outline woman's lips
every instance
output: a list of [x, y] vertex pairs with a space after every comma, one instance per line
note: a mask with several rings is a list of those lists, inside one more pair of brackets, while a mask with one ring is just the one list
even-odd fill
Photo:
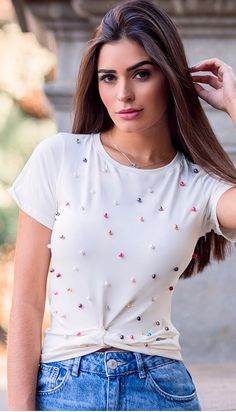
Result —
[[138, 117], [141, 113], [143, 109], [139, 110], [135, 110], [136, 109], [132, 110], [124, 111], [117, 112], [117, 114], [121, 119], [130, 120], [131, 120]]

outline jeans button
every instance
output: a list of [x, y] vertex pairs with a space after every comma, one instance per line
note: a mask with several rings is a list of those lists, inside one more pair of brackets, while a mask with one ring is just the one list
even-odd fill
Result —
[[109, 368], [114, 369], [117, 367], [117, 361], [114, 359], [110, 359], [109, 361], [108, 359], [107, 365]]

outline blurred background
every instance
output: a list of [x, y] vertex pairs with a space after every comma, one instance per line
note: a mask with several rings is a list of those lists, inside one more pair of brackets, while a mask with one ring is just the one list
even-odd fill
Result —
[[6, 339], [11, 300], [13, 277], [13, 266], [14, 252], [17, 224], [18, 210], [5, 191], [14, 179], [21, 169], [35, 146], [39, 141], [56, 132], [57, 128], [53, 115], [53, 110], [43, 90], [44, 83], [54, 79], [56, 74], [56, 55], [46, 48], [41, 46], [32, 32], [23, 32], [18, 22], [12, 2], [8, 0], [0, 0], [0, 132], [0, 406], [5, 406], [6, 370]]
[[[114, 0], [0, 0], [0, 193], [0, 410], [6, 409], [6, 342], [13, 283], [13, 262], [17, 225], [18, 209], [5, 190], [14, 180], [37, 144], [45, 138], [59, 131], [70, 131], [73, 117], [72, 101], [79, 64], [87, 42], [91, 37], [93, 31], [106, 11], [118, 2]], [[194, 365], [192, 371], [200, 371], [201, 365], [216, 367], [215, 371], [222, 376], [228, 364], [231, 378], [236, 381], [236, 305], [235, 301], [236, 279], [235, 273], [236, 255], [235, 250], [222, 264], [215, 263], [201, 274], [194, 278], [179, 282], [173, 297], [172, 314], [173, 322], [181, 334], [181, 342], [183, 356], [187, 364]], [[236, 70], [236, 0], [156, 0], [157, 4], [167, 11], [176, 24], [184, 44], [190, 66], [202, 59], [216, 56], [224, 60]], [[202, 103], [214, 130], [220, 141], [231, 158], [236, 164], [236, 133], [230, 118], [224, 113], [217, 111]], [[211, 399], [211, 409], [220, 410], [220, 403]], [[47, 327], [49, 320], [47, 303], [43, 328]], [[233, 397], [229, 398], [231, 410]], [[199, 374], [199, 385], [203, 380]], [[227, 409], [226, 402], [223, 409]]]

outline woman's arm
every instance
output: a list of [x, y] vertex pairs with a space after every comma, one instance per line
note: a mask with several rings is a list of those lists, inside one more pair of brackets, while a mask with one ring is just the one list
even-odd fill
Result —
[[8, 359], [7, 367], [8, 381], [8, 404], [9, 410], [35, 410], [35, 401], [38, 366], [40, 360], [42, 327], [45, 304], [47, 276], [50, 262], [50, 251], [47, 247], [51, 237], [51, 230], [20, 210], [19, 215], [18, 232], [16, 244], [14, 271], [14, 282], [12, 303], [9, 326], [7, 355]]
[[[202, 74], [192, 75], [193, 82], [196, 90], [199, 96], [200, 97], [215, 108], [227, 112], [232, 119], [236, 126], [236, 76], [231, 66], [228, 65], [224, 62], [216, 58], [204, 60], [195, 65], [190, 69], [192, 73], [199, 72], [210, 72], [210, 74]], [[207, 84], [211, 86], [210, 90], [207, 90], [201, 85], [198, 83]]]
[[[210, 74], [202, 74], [192, 75], [195, 88], [199, 96], [200, 97], [215, 108], [227, 112], [230, 116], [235, 124], [236, 126], [236, 76], [231, 66], [216, 58], [204, 60], [189, 69], [193, 72], [203, 72], [207, 71], [212, 73]], [[226, 191], [220, 198], [217, 204], [217, 217], [220, 224], [223, 228], [228, 229], [236, 230], [236, 186]], [[211, 86], [210, 90], [206, 90], [202, 85], [198, 83], [207, 84]]]

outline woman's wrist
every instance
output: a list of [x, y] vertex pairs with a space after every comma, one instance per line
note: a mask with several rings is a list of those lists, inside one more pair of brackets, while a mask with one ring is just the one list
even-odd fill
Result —
[[228, 102], [226, 109], [226, 111], [231, 118], [232, 120], [235, 124], [236, 126], [236, 96], [229, 101], [231, 102]]

